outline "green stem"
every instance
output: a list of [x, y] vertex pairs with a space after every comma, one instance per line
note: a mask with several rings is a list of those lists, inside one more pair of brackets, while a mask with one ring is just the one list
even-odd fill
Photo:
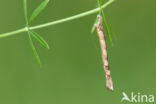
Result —
[[1, 38], [7, 37], [13, 35], [23, 32], [26, 32], [28, 30], [25, 28], [24, 28], [14, 31], [6, 33], [1, 34], [0, 37]]
[[[54, 25], [62, 23], [76, 19], [81, 18], [85, 16], [86, 16], [96, 13], [100, 11], [100, 8], [96, 8], [96, 9], [91, 10], [77, 15], [73, 16], [58, 20], [54, 21], [39, 25], [30, 27], [29, 28], [31, 30], [42, 28]], [[6, 37], [9, 36], [14, 35], [19, 33], [28, 31], [28, 28], [26, 27], [12, 32], [11, 32], [0, 34], [0, 38]], [[113, 2], [114, 2], [114, 0], [110, 0], [103, 5], [101, 7], [103, 10], [105, 8]]]
[[26, 25], [27, 26], [28, 26], [28, 22], [27, 9], [27, 0], [24, 0], [24, 5], [23, 3], [24, 7], [24, 14]]

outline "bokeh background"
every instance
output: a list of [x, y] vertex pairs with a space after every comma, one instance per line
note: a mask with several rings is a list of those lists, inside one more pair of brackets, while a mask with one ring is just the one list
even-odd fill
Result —
[[[109, 58], [112, 76], [114, 83], [114, 92], [106, 91], [105, 81], [105, 77], [102, 65], [99, 43], [96, 33], [92, 34], [90, 33], [96, 14], [68, 22], [36, 30], [49, 43], [51, 50], [49, 51], [43, 48], [35, 41], [34, 42], [42, 62], [42, 68], [39, 67], [34, 57], [29, 44], [27, 33], [22, 33], [5, 38], [0, 39], [0, 104], [121, 104], [122, 92], [126, 92], [129, 96], [132, 91], [137, 94], [139, 92], [142, 94], [152, 94], [156, 96], [156, 41], [156, 9], [156, 0], [117, 0], [104, 10], [107, 15], [117, 39], [114, 39], [114, 47], [109, 46]], [[31, 25], [36, 25], [55, 20], [60, 19], [92, 9], [96, 7], [96, 0], [51, 0], [48, 6]], [[24, 27], [25, 23], [24, 24], [23, 1], [21, 0], [0, 0], [0, 33], [11, 31]], [[28, 0], [28, 11], [29, 17], [32, 12], [43, 0]]]

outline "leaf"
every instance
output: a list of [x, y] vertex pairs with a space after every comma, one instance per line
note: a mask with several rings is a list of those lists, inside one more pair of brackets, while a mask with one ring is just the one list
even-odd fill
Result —
[[39, 57], [34, 45], [32, 40], [30, 31], [28, 31], [29, 37], [30, 46], [31, 46], [33, 53], [39, 65], [41, 66], [40, 58]]
[[98, 20], [98, 16], [97, 16], [94, 23], [92, 27], [91, 32], [93, 35], [93, 31], [94, 32], [96, 27], [94, 26], [97, 24]]
[[111, 35], [116, 41], [117, 39], [116, 33], [115, 35], [114, 32], [110, 23], [108, 20], [107, 16], [105, 15], [109, 28]]
[[108, 37], [109, 41], [112, 47], [113, 45], [113, 41], [112, 41], [110, 27], [109, 26], [105, 15], [103, 11], [102, 13], [104, 25], [104, 29], [106, 33], [106, 34]]
[[97, 0], [98, 5], [100, 8], [100, 14], [102, 14], [103, 19], [103, 23], [104, 27], [103, 25], [105, 33], [108, 37], [109, 41], [109, 42], [111, 45], [112, 46], [113, 46], [113, 42], [112, 41], [110, 29], [105, 15], [102, 9], [101, 8], [102, 3], [103, 5], [104, 0]]
[[31, 23], [40, 13], [47, 5], [49, 1], [50, 0], [44, 0], [34, 11], [31, 16], [29, 22]]
[[30, 30], [30, 34], [39, 42], [42, 46], [48, 49], [50, 49], [49, 45], [47, 43], [40, 35], [35, 32]]
[[23, 0], [24, 12], [24, 14], [26, 25], [28, 25], [28, 21], [27, 12], [27, 0]]

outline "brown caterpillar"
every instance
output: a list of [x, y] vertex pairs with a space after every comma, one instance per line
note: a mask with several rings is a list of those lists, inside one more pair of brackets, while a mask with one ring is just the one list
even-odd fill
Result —
[[103, 27], [103, 20], [102, 16], [99, 15], [98, 18], [98, 23], [94, 26], [96, 26], [96, 30], [98, 35], [101, 48], [102, 56], [103, 65], [105, 73], [106, 79], [106, 86], [108, 89], [109, 90], [113, 91], [113, 84], [112, 79], [110, 74], [110, 70], [108, 60], [107, 49], [105, 37]]

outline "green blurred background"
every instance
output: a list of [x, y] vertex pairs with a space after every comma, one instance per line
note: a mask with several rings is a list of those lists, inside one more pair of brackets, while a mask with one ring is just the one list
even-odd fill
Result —
[[[95, 18], [96, 14], [68, 22], [36, 30], [36, 32], [40, 33], [49, 44], [52, 50], [48, 51], [35, 42], [35, 46], [36, 46], [42, 62], [42, 68], [39, 67], [29, 45], [28, 37], [26, 33], [22, 33], [5, 38], [0, 39], [0, 104], [121, 104], [122, 93], [123, 91], [129, 94], [133, 91], [137, 94], [139, 92], [142, 94], [152, 94], [156, 96], [156, 83], [155, 81], [156, 77], [155, 72], [156, 74], [156, 32], [155, 28], [156, 24], [156, 0], [117, 0], [105, 9], [107, 15], [117, 38], [114, 42], [115, 43], [114, 47], [109, 47], [109, 58], [112, 76], [114, 83], [114, 92], [106, 91], [105, 81], [105, 77], [102, 65], [99, 43], [96, 33], [91, 35], [90, 31]], [[48, 6], [32, 24], [36, 25], [55, 20], [60, 19], [92, 9], [96, 7], [96, 0], [51, 0]], [[0, 33], [11, 31], [24, 27], [23, 0], [0, 0]], [[28, 0], [28, 11], [30, 16], [32, 12], [43, 0]]]

